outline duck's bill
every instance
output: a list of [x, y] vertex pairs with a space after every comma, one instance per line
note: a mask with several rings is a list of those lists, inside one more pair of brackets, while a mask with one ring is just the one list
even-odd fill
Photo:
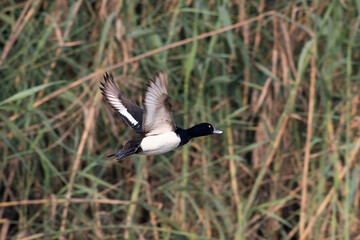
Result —
[[222, 134], [222, 131], [220, 130], [218, 130], [214, 128], [213, 133], [214, 134]]

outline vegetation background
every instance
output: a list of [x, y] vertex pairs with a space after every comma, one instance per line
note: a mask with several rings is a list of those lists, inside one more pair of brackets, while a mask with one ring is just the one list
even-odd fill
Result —
[[[182, 1], [118, 0], [84, 1], [40, 0], [18, 1], [2, 0], [0, 12], [0, 156], [0, 239], [334, 239], [360, 239], [359, 150], [360, 146], [359, 41], [360, 1], [337, 0], [247, 1], [224, 0], [220, 1]], [[203, 121], [211, 122], [225, 134], [196, 139], [186, 146], [166, 154], [152, 157], [134, 156], [119, 162], [104, 157], [118, 148], [130, 137], [131, 131], [103, 100], [99, 90], [99, 83], [104, 72], [112, 72], [122, 91], [133, 100], [140, 103], [148, 79], [160, 70], [168, 71], [170, 78], [170, 90], [175, 111], [174, 117], [178, 126], [187, 127]]]

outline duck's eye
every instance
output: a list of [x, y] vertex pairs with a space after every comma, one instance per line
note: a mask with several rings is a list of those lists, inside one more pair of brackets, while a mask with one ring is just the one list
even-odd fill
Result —
[[211, 128], [211, 125], [208, 125], [209, 128]]

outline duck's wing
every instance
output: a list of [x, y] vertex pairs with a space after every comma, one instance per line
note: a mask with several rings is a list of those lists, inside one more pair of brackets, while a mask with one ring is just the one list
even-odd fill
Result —
[[156, 75], [155, 81], [150, 81], [150, 84], [148, 86], [143, 103], [145, 110], [143, 125], [143, 129], [147, 136], [152, 135], [156, 135], [167, 132], [173, 131], [175, 130], [175, 126], [172, 113], [172, 108], [171, 99], [168, 93], [168, 77], [166, 73], [161, 72]]
[[142, 128], [143, 116], [144, 110], [134, 103], [128, 99], [122, 94], [114, 81], [112, 74], [105, 73], [104, 77], [104, 83], [100, 82], [102, 86], [100, 89], [102, 94], [106, 100], [109, 105], [124, 119], [127, 124], [131, 127], [138, 133], [142, 133]]

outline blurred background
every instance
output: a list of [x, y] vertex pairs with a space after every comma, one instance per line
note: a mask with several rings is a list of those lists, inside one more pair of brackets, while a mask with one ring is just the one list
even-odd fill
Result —
[[[360, 146], [359, 43], [360, 1], [337, 0], [291, 1], [268, 0], [174, 1], [124, 0], [81, 1], [43, 0], [15, 1], [1, 1], [0, 23], [0, 239], [360, 239], [359, 150]], [[173, 102], [174, 118], [178, 126], [186, 128], [203, 121], [209, 122], [223, 131], [222, 135], [193, 139], [190, 144], [166, 154], [149, 157], [136, 155], [117, 162], [104, 156], [122, 147], [133, 132], [103, 100], [98, 88], [104, 72], [112, 72], [119, 87], [130, 99], [140, 104], [149, 78], [160, 70], [169, 72], [169, 89]]]

